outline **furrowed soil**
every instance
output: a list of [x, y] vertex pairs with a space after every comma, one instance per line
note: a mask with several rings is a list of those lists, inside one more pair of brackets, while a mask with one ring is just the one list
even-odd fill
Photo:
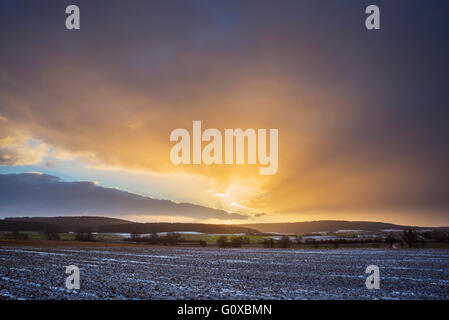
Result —
[[[84, 243], [64, 241], [50, 247], [37, 241], [28, 243], [26, 247], [14, 246], [14, 242], [0, 243], [0, 299], [449, 299], [449, 250], [427, 249], [406, 249], [402, 250], [368, 249], [299, 250], [287, 249], [239, 249], [152, 247], [126, 244], [114, 244], [107, 247], [96, 247], [92, 244], [105, 245], [104, 243]], [[80, 268], [80, 290], [67, 290], [65, 284], [66, 280], [65, 267], [73, 264]], [[365, 285], [366, 277], [365, 269], [369, 265], [377, 265], [380, 269], [380, 289], [368, 290]]]

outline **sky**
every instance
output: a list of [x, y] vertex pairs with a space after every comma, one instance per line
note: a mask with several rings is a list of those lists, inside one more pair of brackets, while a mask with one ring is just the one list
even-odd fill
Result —
[[[449, 25], [446, 17], [449, 6], [442, 1], [401, 0], [393, 1], [283, 1], [49, 1], [1, 0], [0, 5], [0, 204], [0, 217], [30, 215], [112, 215], [136, 221], [235, 223], [285, 222], [333, 219], [377, 221], [428, 226], [449, 225], [449, 60]], [[279, 165], [276, 175], [259, 176], [259, 165], [173, 165], [170, 160], [170, 132], [178, 127], [191, 131], [193, 120], [201, 120], [204, 128], [279, 129]], [[381, 12], [381, 29], [368, 31], [365, 27], [365, 7], [377, 3]], [[81, 30], [65, 29], [65, 6], [77, 4], [81, 12]]]

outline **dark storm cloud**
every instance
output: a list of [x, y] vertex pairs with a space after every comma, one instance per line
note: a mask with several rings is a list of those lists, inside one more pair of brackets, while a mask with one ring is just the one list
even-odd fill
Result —
[[[207, 120], [211, 127], [275, 127], [280, 129], [280, 170], [264, 188], [267, 195], [251, 205], [263, 212], [306, 212], [317, 210], [360, 212], [384, 211], [392, 215], [400, 215], [409, 210], [423, 212], [430, 217], [448, 221], [449, 197], [449, 87], [449, 24], [446, 19], [449, 6], [446, 2], [414, 0], [376, 1], [381, 9], [381, 31], [367, 31], [364, 27], [364, 8], [373, 1], [335, 1], [74, 1], [81, 7], [81, 31], [68, 32], [64, 27], [66, 1], [37, 1], [3, 0], [0, 5], [0, 116], [6, 117], [16, 126], [51, 145], [78, 152], [94, 152], [101, 160], [158, 171], [165, 168], [167, 160], [167, 133], [195, 119]], [[133, 129], [141, 121], [141, 131], [125, 128], [128, 121]], [[141, 152], [148, 149], [152, 151], [150, 156]]]
[[83, 214], [125, 216], [133, 215], [158, 216], [180, 216], [198, 219], [246, 219], [246, 216], [234, 213], [229, 213], [200, 206], [188, 204], [178, 204], [170, 201], [153, 199], [122, 191], [98, 186], [91, 182], [62, 182], [58, 177], [42, 174], [26, 173], [24, 174], [0, 174], [0, 216], [78, 215]]

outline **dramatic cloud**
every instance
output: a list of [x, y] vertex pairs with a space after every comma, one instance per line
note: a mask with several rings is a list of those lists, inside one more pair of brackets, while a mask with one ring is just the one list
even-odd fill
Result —
[[[7, 166], [35, 163], [43, 159], [44, 145], [60, 154], [76, 155], [91, 167], [119, 168], [171, 175], [183, 174], [196, 176], [189, 187], [170, 179], [172, 192], [161, 196], [165, 199], [181, 199], [211, 207], [229, 209], [233, 206], [251, 215], [264, 212], [258, 221], [331, 219], [378, 220], [406, 224], [449, 224], [449, 91], [446, 86], [449, 81], [449, 26], [443, 5], [415, 0], [381, 1], [381, 30], [368, 33], [364, 25], [366, 3], [358, 1], [131, 1], [76, 1], [81, 9], [81, 31], [67, 31], [64, 27], [66, 3], [44, 0], [38, 2], [3, 0], [0, 8], [0, 137], [27, 137], [12, 144], [0, 146], [0, 165]], [[169, 133], [176, 128], [191, 128], [192, 120], [200, 120], [207, 128], [279, 128], [279, 170], [275, 176], [258, 176], [258, 166], [173, 166], [169, 159]], [[43, 146], [28, 145], [30, 141], [39, 141]], [[154, 187], [145, 192], [156, 193], [160, 190]], [[208, 178], [207, 184], [195, 183]]]
[[34, 164], [39, 163], [42, 159], [43, 154], [45, 154], [45, 147], [40, 146], [36, 148], [24, 146], [15, 146], [11, 147], [0, 147], [0, 165], [23, 165]]
[[12, 125], [10, 123], [7, 118], [0, 115], [0, 166], [14, 166], [35, 164], [40, 163], [47, 154], [49, 150], [45, 144], [21, 133]]
[[62, 182], [56, 177], [44, 174], [30, 173], [23, 174], [0, 174], [0, 216], [15, 216], [82, 215], [82, 214], [116, 216], [124, 217], [131, 216], [152, 216], [179, 217], [186, 217], [196, 219], [246, 219], [246, 216], [189, 204], [178, 204], [170, 201], [153, 199], [114, 189], [101, 187], [91, 182]]

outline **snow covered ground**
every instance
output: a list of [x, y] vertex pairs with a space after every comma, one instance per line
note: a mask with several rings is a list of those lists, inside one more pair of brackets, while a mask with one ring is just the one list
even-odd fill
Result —
[[[372, 249], [299, 250], [285, 249], [227, 249], [193, 248], [25, 248], [0, 247], [0, 299], [449, 299], [449, 250], [394, 250]], [[65, 268], [68, 264], [80, 266], [81, 288], [78, 293], [65, 289]], [[366, 267], [373, 264], [380, 267], [380, 290], [369, 290], [365, 288]]]

